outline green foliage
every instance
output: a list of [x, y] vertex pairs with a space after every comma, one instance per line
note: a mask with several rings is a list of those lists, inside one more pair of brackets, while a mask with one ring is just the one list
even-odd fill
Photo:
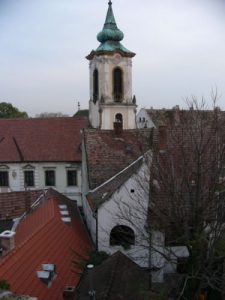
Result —
[[94, 251], [93, 251], [90, 253], [82, 253], [82, 254], [75, 252], [77, 251], [72, 250], [73, 254], [73, 258], [72, 265], [73, 263], [74, 272], [78, 274], [82, 274], [83, 272], [83, 271], [88, 264], [92, 264], [95, 266], [99, 265], [100, 264], [106, 259], [110, 256], [105, 252], [101, 251], [100, 252]]
[[203, 232], [202, 232], [198, 234], [194, 234], [194, 235], [191, 241], [189, 241], [189, 245], [188, 246], [190, 254], [190, 256], [188, 260], [189, 269], [189, 273], [192, 274], [194, 270], [198, 270], [205, 265], [204, 264], [206, 258], [208, 246], [208, 242], [206, 234]]
[[215, 255], [219, 257], [225, 257], [225, 240], [221, 240], [217, 242], [215, 249]]
[[0, 118], [28, 118], [28, 116], [26, 112], [23, 112], [19, 111], [19, 109], [15, 107], [10, 103], [2, 102], [0, 102]]
[[0, 289], [5, 290], [10, 290], [10, 284], [5, 280], [0, 280]]

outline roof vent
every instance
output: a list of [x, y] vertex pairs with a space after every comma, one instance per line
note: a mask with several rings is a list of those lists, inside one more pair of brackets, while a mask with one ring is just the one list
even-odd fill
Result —
[[69, 217], [63, 217], [61, 218], [63, 222], [68, 224], [71, 223], [71, 218]]
[[70, 213], [66, 210], [60, 210], [61, 215], [64, 216], [68, 216], [69, 214]]
[[56, 276], [56, 266], [53, 264], [42, 264], [42, 270], [38, 271], [37, 272], [37, 277], [43, 281], [46, 285], [47, 284], [49, 288], [50, 287], [52, 283]]
[[67, 210], [67, 205], [59, 205], [60, 210]]
[[63, 299], [66, 300], [70, 300], [74, 299], [75, 287], [73, 286], [66, 286], [63, 292]]

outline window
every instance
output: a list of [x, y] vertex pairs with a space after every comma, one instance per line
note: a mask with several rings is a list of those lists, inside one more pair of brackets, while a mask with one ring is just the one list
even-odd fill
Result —
[[48, 186], [55, 186], [55, 171], [53, 170], [46, 170], [45, 173], [45, 185]]
[[4, 187], [8, 187], [9, 185], [8, 175], [8, 171], [0, 171], [0, 186]]
[[120, 245], [124, 247], [125, 249], [130, 247], [130, 246], [135, 244], [135, 238], [134, 231], [130, 228], [128, 226], [120, 225], [119, 226], [115, 226], [111, 231], [110, 236], [110, 245]]
[[77, 184], [77, 171], [75, 170], [67, 170], [67, 185], [70, 186], [76, 186]]
[[28, 171], [24, 171], [24, 186], [27, 187], [33, 187], [34, 185], [34, 171], [30, 170]]
[[117, 113], [115, 117], [115, 121], [119, 123], [123, 123], [123, 117], [121, 113]]
[[123, 77], [122, 70], [119, 68], [115, 68], [113, 72], [113, 89], [114, 99], [116, 102], [120, 102], [122, 101], [123, 93]]
[[93, 100], [95, 104], [98, 99], [99, 93], [99, 86], [98, 71], [96, 68], [93, 73]]

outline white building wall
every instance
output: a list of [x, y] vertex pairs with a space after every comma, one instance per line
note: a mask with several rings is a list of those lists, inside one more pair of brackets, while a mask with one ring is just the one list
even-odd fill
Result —
[[[94, 128], [109, 129], [113, 129], [113, 123], [115, 120], [115, 113], [122, 113], [124, 122], [124, 129], [132, 129], [136, 128], [135, 118], [136, 110], [136, 105], [132, 103], [132, 59], [128, 57], [123, 57], [118, 52], [113, 55], [107, 55], [95, 56], [90, 62], [89, 68], [90, 70], [90, 91], [89, 114], [89, 119], [91, 124]], [[120, 103], [114, 102], [113, 89], [113, 71], [117, 66], [122, 70], [123, 74], [123, 101]], [[99, 74], [99, 99], [95, 104], [93, 101], [93, 74], [95, 69], [97, 69]]]
[[112, 107], [102, 105], [103, 110], [102, 111], [102, 129], [110, 129], [110, 130], [114, 129], [115, 116], [119, 113], [122, 114], [123, 118], [123, 128], [126, 129], [135, 129], [136, 127], [135, 118], [135, 114], [136, 108], [134, 107], [119, 105], [115, 105]]
[[[119, 250], [128, 256], [141, 266], [146, 267], [149, 265], [149, 253], [148, 236], [145, 227], [147, 220], [147, 211], [149, 199], [148, 200], [149, 194], [148, 192], [149, 188], [149, 169], [144, 165], [137, 174], [134, 175], [114, 193], [112, 197], [99, 208], [98, 213], [98, 247], [100, 251], [104, 251], [111, 254]], [[130, 249], [126, 250], [121, 246], [110, 246], [110, 232], [116, 225], [125, 225], [133, 229], [135, 236], [135, 245], [130, 247]]]
[[138, 128], [150, 128], [155, 127], [155, 126], [153, 122], [150, 117], [145, 108], [143, 108], [137, 113], [136, 118], [136, 123]]
[[[33, 170], [34, 174], [35, 186], [26, 188], [29, 190], [42, 189], [49, 188], [45, 184], [45, 170], [55, 170], [55, 180], [56, 180], [54, 188], [55, 189], [69, 198], [78, 202], [78, 205], [81, 205], [81, 163], [67, 163], [59, 162], [55, 163], [49, 162], [42, 162], [38, 163], [9, 163], [0, 165], [0, 170], [7, 170], [9, 177], [9, 188], [0, 187], [0, 192], [11, 191], [25, 191], [24, 182], [24, 170]], [[68, 186], [67, 181], [67, 170], [77, 170], [77, 186]]]
[[96, 221], [94, 213], [90, 207], [87, 201], [86, 196], [89, 191], [89, 186], [87, 169], [86, 152], [84, 144], [84, 141], [82, 141], [82, 205], [85, 218], [88, 229], [91, 235], [93, 241], [96, 242]]

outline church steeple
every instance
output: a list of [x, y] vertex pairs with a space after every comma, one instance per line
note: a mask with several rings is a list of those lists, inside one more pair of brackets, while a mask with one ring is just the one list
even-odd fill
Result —
[[118, 42], [122, 40], [124, 36], [123, 32], [122, 31], [118, 29], [113, 12], [112, 7], [112, 3], [110, 0], [108, 4], [109, 5], [107, 13], [106, 18], [102, 31], [97, 35], [97, 39], [100, 43], [104, 43], [109, 41], [113, 41]]
[[112, 3], [110, 0], [108, 3], [108, 9], [104, 25], [102, 31], [99, 32], [97, 36], [97, 40], [101, 43], [97, 49], [96, 50], [92, 50], [91, 52], [86, 58], [90, 60], [92, 59], [94, 55], [104, 52], [119, 52], [121, 55], [129, 57], [134, 57], [135, 55], [136, 54], [126, 48], [119, 42], [123, 40], [124, 36], [123, 32], [119, 29], [118, 28], [115, 19], [112, 7]]
[[120, 42], [123, 40], [124, 36], [123, 32], [117, 27], [112, 7], [112, 2], [109, 0], [105, 22], [103, 28], [97, 35], [97, 39], [100, 43], [99, 47], [91, 52], [86, 58], [90, 61], [90, 92], [89, 113], [89, 117], [91, 125], [96, 128], [107, 129], [113, 129], [114, 122], [118, 122], [122, 123], [124, 129], [131, 129], [135, 128], [135, 122], [136, 104], [133, 100], [132, 89], [132, 57], [136, 56], [134, 53], [124, 47]]

